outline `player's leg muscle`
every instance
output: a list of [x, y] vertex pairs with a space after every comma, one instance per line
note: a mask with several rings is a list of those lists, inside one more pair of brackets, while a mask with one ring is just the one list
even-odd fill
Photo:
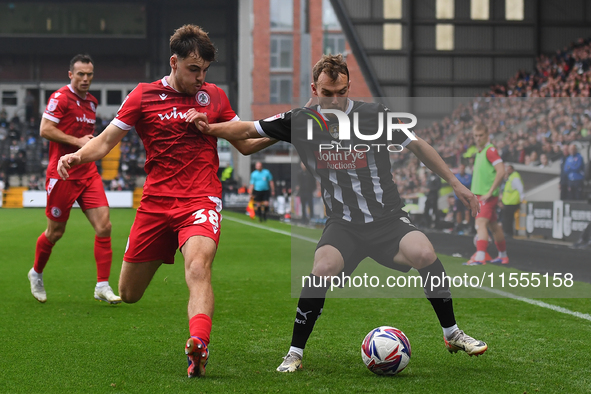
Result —
[[476, 218], [475, 223], [476, 228], [479, 241], [480, 240], [488, 240], [488, 233], [489, 219], [481, 217], [482, 218]]
[[48, 222], [47, 228], [45, 234], [47, 238], [51, 243], [55, 244], [63, 235], [65, 231], [66, 227], [66, 222], [60, 222], [54, 221], [48, 218], [47, 220]]
[[125, 303], [135, 303], [141, 299], [146, 289], [160, 265], [162, 264], [162, 260], [142, 263], [131, 263], [123, 261], [119, 282], [119, 295]]
[[92, 208], [88, 209], [84, 212], [94, 229], [97, 236], [102, 237], [109, 237], [111, 234], [111, 225], [109, 211], [109, 206], [104, 206], [102, 207]]
[[422, 269], [432, 264], [437, 258], [432, 245], [424, 233], [417, 231], [411, 231], [402, 238], [399, 245], [399, 251], [394, 258], [394, 262], [411, 266], [416, 269]]
[[317, 249], [315, 253], [313, 271], [312, 269], [312, 274], [318, 276], [334, 276], [340, 274], [344, 267], [344, 259], [338, 249], [330, 245], [324, 245]]
[[489, 224], [489, 228], [490, 228], [493, 235], [495, 241], [500, 241], [504, 240], [504, 234], [501, 225], [500, 226], [498, 222], [490, 222]]
[[208, 237], [202, 236], [191, 236], [180, 249], [185, 259], [185, 279], [190, 292], [188, 311], [189, 317], [202, 313], [211, 317], [213, 315], [214, 303], [214, 296], [211, 284], [211, 268], [217, 249], [215, 241]]

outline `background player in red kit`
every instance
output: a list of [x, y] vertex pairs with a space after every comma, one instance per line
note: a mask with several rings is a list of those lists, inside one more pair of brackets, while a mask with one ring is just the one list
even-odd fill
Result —
[[50, 141], [49, 154], [50, 161], [47, 169], [46, 184], [47, 197], [46, 214], [48, 221], [47, 229], [39, 236], [36, 246], [34, 266], [28, 273], [33, 296], [40, 302], [45, 302], [47, 298], [42, 276], [43, 271], [50, 257], [53, 246], [63, 236], [72, 206], [77, 201], [95, 230], [94, 252], [97, 268], [97, 282], [94, 295], [95, 299], [115, 304], [121, 303], [121, 298], [115, 295], [108, 282], [112, 263], [111, 228], [108, 203], [101, 178], [94, 163], [90, 162], [80, 166], [71, 172], [68, 181], [60, 181], [57, 169], [57, 162], [61, 156], [73, 152], [82, 147], [93, 138], [97, 101], [88, 91], [93, 78], [94, 67], [92, 59], [87, 55], [77, 55], [71, 60], [69, 75], [71, 83], [58, 90], [51, 95], [41, 122], [40, 135]]
[[497, 264], [509, 264], [509, 259], [507, 254], [505, 237], [501, 226], [497, 221], [496, 209], [498, 204], [499, 188], [505, 173], [505, 166], [494, 145], [490, 143], [488, 127], [480, 122], [473, 126], [473, 136], [478, 151], [475, 157], [471, 190], [478, 198], [481, 209], [475, 220], [475, 225], [477, 233], [476, 243], [477, 251], [464, 265], [473, 266], [486, 264], [486, 252], [489, 241], [489, 228], [492, 233], [494, 241], [499, 253], [497, 258], [488, 261]]
[[[207, 34], [199, 26], [185, 25], [175, 31], [171, 39], [170, 75], [152, 83], [140, 83], [126, 98], [115, 118], [102, 134], [75, 153], [63, 156], [58, 163], [58, 171], [64, 179], [81, 164], [103, 158], [134, 125], [145, 146], [147, 157], [145, 167], [147, 175], [143, 197], [130, 233], [119, 282], [119, 291], [124, 302], [133, 303], [140, 300], [151, 279], [162, 263], [173, 264], [176, 250], [179, 246], [185, 261], [185, 277], [190, 293], [188, 307], [190, 337], [185, 346], [185, 352], [189, 358], [188, 377], [201, 376], [205, 373], [214, 305], [214, 298], [211, 282], [211, 267], [219, 241], [221, 217], [221, 183], [216, 175], [219, 165], [217, 150], [217, 138], [200, 133], [193, 123], [186, 122], [187, 111], [193, 107], [206, 115], [209, 122], [238, 120], [224, 92], [218, 86], [204, 82], [209, 65], [215, 58], [215, 49]], [[234, 144], [242, 154], [252, 153], [272, 144], [275, 140], [267, 139], [257, 143], [255, 140]]]

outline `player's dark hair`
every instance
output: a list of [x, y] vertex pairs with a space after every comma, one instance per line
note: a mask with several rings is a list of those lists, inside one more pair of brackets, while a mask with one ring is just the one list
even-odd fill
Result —
[[321, 59], [314, 65], [313, 70], [313, 79], [315, 84], [318, 80], [319, 76], [324, 72], [328, 76], [335, 82], [338, 78], [339, 74], [345, 74], [347, 77], [347, 81], [349, 81], [349, 73], [348, 69], [347, 64], [341, 53], [337, 55], [323, 55]]
[[188, 57], [191, 53], [195, 52], [204, 60], [210, 62], [215, 61], [216, 50], [207, 33], [200, 27], [196, 25], [184, 25], [176, 30], [170, 39], [170, 45], [171, 55], [176, 54], [179, 58], [184, 59]]
[[80, 62], [84, 63], [89, 64], [89, 63], [94, 65], [93, 59], [87, 54], [77, 54], [71, 59], [70, 64], [70, 71], [73, 71], [74, 65], [75, 63]]

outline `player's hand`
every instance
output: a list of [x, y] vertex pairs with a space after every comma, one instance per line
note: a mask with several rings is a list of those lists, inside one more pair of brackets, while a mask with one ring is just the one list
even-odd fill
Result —
[[80, 156], [76, 153], [72, 153], [63, 156], [59, 158], [57, 169], [58, 173], [63, 180], [66, 180], [69, 176], [69, 170], [76, 165], [80, 164], [81, 160]]
[[186, 122], [196, 123], [195, 124], [199, 131], [204, 132], [209, 131], [209, 123], [206, 114], [199, 112], [193, 108], [191, 108], [187, 111]]
[[81, 148], [92, 139], [95, 137], [91, 134], [89, 134], [82, 137], [78, 138], [76, 146], [79, 148]]
[[479, 213], [480, 209], [480, 205], [477, 197], [468, 189], [464, 186], [458, 183], [458, 186], [454, 187], [454, 191], [462, 203], [470, 210], [473, 217], [475, 217]]
[[480, 200], [483, 204], [486, 203], [487, 200], [491, 198], [492, 194], [491, 192], [487, 192], [487, 193], [481, 196]]

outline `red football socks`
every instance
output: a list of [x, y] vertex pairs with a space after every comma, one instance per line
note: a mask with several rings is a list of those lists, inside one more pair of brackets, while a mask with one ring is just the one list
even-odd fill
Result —
[[506, 242], [504, 239], [503, 241], [497, 242], [495, 242], [495, 244], [499, 252], [501, 253], [506, 251]]
[[481, 251], [486, 252], [488, 245], [488, 240], [477, 240], [476, 245], [476, 247], [477, 251]]
[[189, 322], [190, 330], [190, 334], [192, 337], [196, 337], [200, 339], [204, 342], [206, 346], [209, 344], [210, 336], [212, 325], [212, 321], [210, 317], [204, 314], [198, 314], [190, 318]]
[[54, 245], [49, 241], [45, 235], [44, 231], [38, 238], [36, 245], [34, 266], [34, 270], [38, 273], [42, 273], [48, 261], [51, 254], [52, 249]]
[[95, 236], [94, 250], [94, 254], [96, 262], [97, 270], [97, 282], [108, 281], [110, 274], [111, 267], [112, 263], [112, 258], [111, 237], [101, 237]]

